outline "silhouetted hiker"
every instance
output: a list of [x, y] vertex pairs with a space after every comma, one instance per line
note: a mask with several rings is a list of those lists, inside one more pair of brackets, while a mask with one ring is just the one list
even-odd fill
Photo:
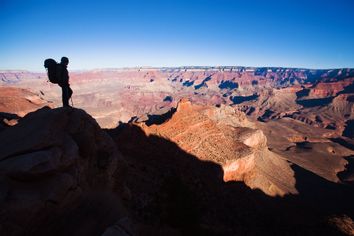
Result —
[[69, 99], [71, 98], [73, 92], [69, 84], [69, 74], [67, 68], [69, 61], [70, 60], [66, 57], [62, 57], [59, 65], [61, 69], [60, 70], [60, 79], [58, 83], [58, 84], [62, 89], [62, 98], [63, 106], [66, 107], [70, 107], [69, 103]]
[[58, 64], [54, 59], [50, 58], [45, 60], [44, 62], [44, 66], [47, 70], [48, 79], [51, 83], [58, 84], [62, 89], [62, 98], [63, 106], [66, 107], [70, 107], [69, 104], [69, 100], [71, 97], [73, 92], [69, 84], [69, 74], [67, 68], [69, 61], [70, 60], [66, 57], [62, 57], [61, 59], [61, 63]]

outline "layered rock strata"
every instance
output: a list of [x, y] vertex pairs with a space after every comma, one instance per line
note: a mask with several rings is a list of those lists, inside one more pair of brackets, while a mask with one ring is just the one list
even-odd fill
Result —
[[224, 171], [224, 181], [244, 181], [250, 188], [257, 188], [270, 195], [284, 195], [290, 193], [296, 193], [294, 174], [288, 163], [280, 156], [268, 150], [266, 137], [261, 130], [253, 129], [253, 124], [247, 120], [244, 114], [226, 106], [218, 107], [207, 107], [193, 104], [184, 98], [178, 105], [176, 111], [169, 120], [159, 125], [155, 124], [148, 126], [143, 123], [138, 123], [148, 136], [155, 135], [171, 141], [175, 143], [183, 150], [195, 156], [199, 159], [205, 161], [211, 161], [222, 166]]

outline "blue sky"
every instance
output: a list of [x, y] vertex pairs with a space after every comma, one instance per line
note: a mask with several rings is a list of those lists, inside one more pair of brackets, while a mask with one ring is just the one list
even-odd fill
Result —
[[0, 0], [0, 69], [23, 69], [37, 71], [43, 70], [43, 59], [51, 57], [58, 60], [63, 56], [70, 57], [69, 69], [83, 69], [142, 66], [227, 65], [300, 67], [311, 68], [327, 68], [354, 67], [354, 0], [318, 0], [271, 0], [267, 1], [253, 0], [248, 1], [214, 0], [162, 0], [90, 1], [64, 0], [60, 1], [48, 0]]

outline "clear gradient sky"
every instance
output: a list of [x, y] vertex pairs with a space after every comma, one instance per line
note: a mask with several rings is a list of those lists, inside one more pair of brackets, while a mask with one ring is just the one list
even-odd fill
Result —
[[320, 68], [354, 67], [354, 0], [267, 0], [234, 1], [230, 0], [139, 0], [112, 1], [66, 0], [59, 1], [49, 0], [0, 0], [0, 69], [22, 69], [36, 71], [43, 71], [43, 59], [51, 57], [58, 60], [64, 55], [70, 58], [69, 69], [115, 68], [120, 67], [149, 66], [228, 65], [255, 66], [270, 66]]

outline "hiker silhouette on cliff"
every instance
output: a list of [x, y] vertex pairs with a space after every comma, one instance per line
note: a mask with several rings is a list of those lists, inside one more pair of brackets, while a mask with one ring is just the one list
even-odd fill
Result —
[[73, 92], [71, 88], [70, 89], [69, 78], [69, 73], [67, 69], [67, 67], [69, 63], [69, 59], [66, 57], [62, 57], [59, 65], [60, 67], [60, 79], [58, 83], [58, 84], [62, 89], [62, 98], [63, 106], [66, 107], [70, 107], [69, 103], [69, 99], [71, 98]]
[[[50, 58], [45, 60], [44, 63], [44, 67], [47, 69], [48, 81], [52, 83], [57, 84], [62, 88], [62, 97], [63, 107], [71, 107], [69, 104], [69, 100], [71, 97], [73, 93], [72, 89], [70, 88], [69, 79], [69, 74], [67, 68], [67, 67], [69, 63], [69, 59], [66, 57], [62, 57], [60, 63], [57, 63], [54, 59]], [[73, 106], [73, 101], [72, 104]]]

